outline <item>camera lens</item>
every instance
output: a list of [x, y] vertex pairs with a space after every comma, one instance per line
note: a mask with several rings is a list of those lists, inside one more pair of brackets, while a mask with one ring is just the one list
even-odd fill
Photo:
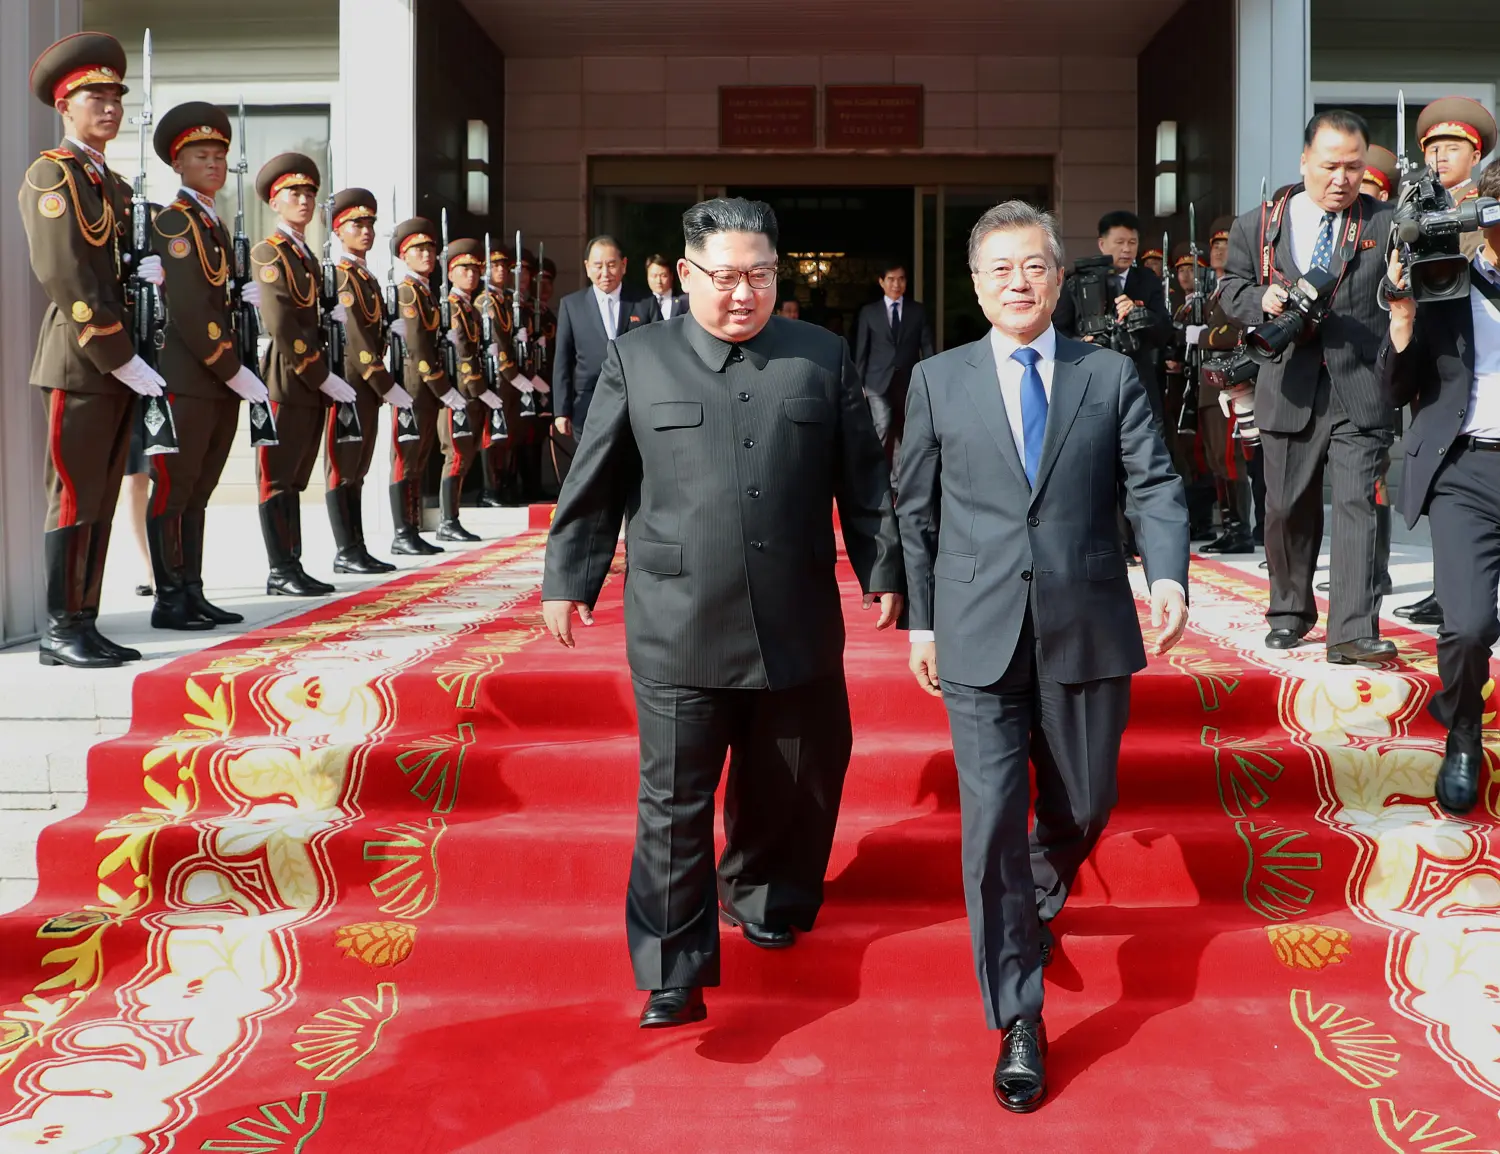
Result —
[[1252, 328], [1246, 334], [1246, 344], [1255, 355], [1268, 360], [1277, 358], [1295, 341], [1302, 331], [1304, 318], [1300, 312], [1287, 312], [1270, 321]]

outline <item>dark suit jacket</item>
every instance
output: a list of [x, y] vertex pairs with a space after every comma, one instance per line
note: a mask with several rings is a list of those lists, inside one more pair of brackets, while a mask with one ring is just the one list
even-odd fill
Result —
[[831, 513], [836, 500], [849, 560], [866, 591], [904, 592], [904, 575], [885, 459], [843, 340], [819, 328], [773, 317], [760, 335], [738, 346], [719, 341], [686, 315], [628, 333], [612, 345], [598, 384], [593, 411], [558, 502], [547, 549], [542, 598], [595, 602], [610, 567], [623, 514], [627, 521], [625, 604], [629, 664], [635, 674], [654, 681], [688, 686], [779, 689], [841, 672], [844, 632]]
[[942, 678], [980, 688], [1000, 680], [1011, 661], [1029, 603], [1039, 648], [1039, 675], [1063, 683], [1077, 683], [1131, 674], [1145, 666], [1145, 655], [1117, 521], [1119, 486], [1123, 483], [1149, 581], [1168, 577], [1188, 588], [1189, 529], [1183, 482], [1175, 473], [1134, 367], [1126, 357], [1090, 344], [1060, 338], [1036, 489], [1029, 487], [999, 385], [989, 335], [918, 365], [911, 378], [899, 470], [897, 510], [907, 568], [910, 628], [935, 630]]
[[[1355, 424], [1364, 430], [1391, 428], [1394, 410], [1381, 399], [1374, 368], [1388, 319], [1377, 303], [1377, 290], [1384, 273], [1385, 249], [1393, 207], [1362, 194], [1350, 212], [1360, 215], [1360, 241], [1334, 297], [1332, 311], [1311, 340], [1288, 351], [1279, 363], [1263, 365], [1257, 378], [1255, 406], [1257, 423], [1262, 430], [1285, 434], [1301, 433], [1312, 419], [1317, 383], [1325, 359], [1334, 393]], [[1227, 315], [1248, 327], [1267, 320], [1261, 304], [1266, 286], [1259, 278], [1263, 213], [1258, 207], [1237, 218], [1231, 230], [1227, 266], [1220, 280], [1220, 301]], [[1299, 276], [1290, 248], [1291, 223], [1286, 212], [1274, 248], [1277, 283], [1295, 282]]]
[[[1138, 265], [1127, 270], [1122, 287], [1123, 294], [1145, 306], [1152, 313], [1153, 325], [1140, 334], [1141, 351], [1134, 359], [1138, 374], [1149, 393], [1159, 394], [1158, 365], [1158, 351], [1168, 346], [1175, 337], [1171, 315], [1168, 309], [1162, 280], [1148, 269]], [[1076, 294], [1076, 284], [1070, 276], [1064, 285], [1053, 320], [1054, 326], [1060, 335], [1070, 338], [1077, 338], [1078, 301]], [[1153, 404], [1159, 407], [1161, 398], [1156, 394]]]
[[[662, 315], [659, 302], [654, 294], [649, 294], [638, 303], [645, 323], [652, 323], [665, 319]], [[672, 314], [673, 318], [683, 315], [688, 312], [688, 298], [686, 294], [679, 293], [673, 295]]]
[[883, 294], [880, 299], [864, 306], [858, 315], [854, 346], [854, 360], [866, 394], [884, 396], [894, 383], [898, 390], [906, 385], [917, 362], [935, 354], [932, 329], [922, 304], [907, 296], [901, 300], [901, 321], [899, 334], [893, 334], [889, 320], [889, 303]]
[[562, 298], [559, 305], [552, 385], [555, 416], [572, 418], [576, 433], [580, 433], [588, 413], [589, 405], [611, 340], [635, 327], [648, 322], [640, 304], [622, 296], [618, 314], [617, 333], [606, 334], [593, 286], [589, 285]]
[[1383, 403], [1394, 409], [1410, 404], [1415, 413], [1403, 439], [1405, 451], [1399, 506], [1409, 528], [1427, 509], [1434, 480], [1466, 420], [1475, 372], [1474, 321], [1469, 296], [1453, 300], [1418, 305], [1413, 339], [1404, 351], [1396, 354], [1387, 334], [1380, 349], [1376, 369]]

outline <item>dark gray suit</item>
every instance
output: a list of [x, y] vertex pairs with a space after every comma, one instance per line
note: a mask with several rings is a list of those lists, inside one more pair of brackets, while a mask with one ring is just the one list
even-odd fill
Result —
[[[1124, 485], [1148, 580], [1170, 579], [1187, 586], [1189, 535], [1185, 498], [1133, 364], [1121, 354], [1059, 337], [1036, 488], [1029, 486], [1002, 395], [989, 336], [920, 364], [912, 375], [898, 479], [897, 510], [907, 568], [911, 628], [935, 630], [938, 665], [960, 779], [965, 889], [977, 970], [989, 1025], [999, 1029], [1042, 1013], [1039, 927], [1061, 909], [1073, 877], [1097, 841], [1114, 803], [1118, 751], [1129, 710], [1130, 678], [1146, 661], [1117, 523], [1119, 486]], [[1029, 758], [1037, 768], [1036, 828], [1028, 846]]]
[[[1269, 625], [1306, 633], [1319, 619], [1312, 581], [1323, 534], [1323, 481], [1326, 462], [1332, 481], [1333, 528], [1327, 641], [1330, 646], [1379, 635], [1377, 580], [1376, 485], [1385, 470], [1393, 437], [1394, 410], [1381, 399], [1374, 368], [1387, 320], [1377, 301], [1392, 208], [1363, 194], [1343, 219], [1359, 231], [1347, 263], [1337, 257], [1330, 271], [1343, 273], [1330, 313], [1312, 338], [1258, 371], [1255, 397], [1256, 419], [1263, 434], [1262, 447], [1266, 488], [1265, 546], [1271, 588]], [[1277, 226], [1273, 213], [1257, 208], [1237, 218], [1231, 230], [1227, 267], [1220, 281], [1220, 303], [1227, 316], [1249, 327], [1263, 322], [1262, 238], [1271, 249], [1274, 282], [1284, 285], [1300, 276], [1291, 254], [1289, 208]]]
[[817, 327], [773, 317], [760, 335], [737, 346], [718, 340], [686, 315], [632, 331], [610, 346], [580, 449], [560, 495], [547, 550], [543, 598], [595, 602], [609, 569], [622, 516], [626, 518], [625, 630], [640, 722], [641, 774], [636, 850], [627, 905], [627, 930], [639, 988], [718, 984], [718, 942], [713, 859], [713, 799], [727, 751], [731, 760], [725, 807], [726, 849], [719, 866], [719, 897], [741, 919], [811, 928], [818, 909], [852, 737], [842, 664], [844, 630], [831, 511], [836, 500], [849, 560], [866, 591], [904, 592], [904, 574], [886, 467], [843, 340]]
[[563, 297], [559, 305], [552, 384], [555, 416], [573, 420], [575, 437], [580, 435], [586, 420], [595, 387], [611, 340], [648, 320], [640, 304], [621, 296], [617, 318], [616, 332], [607, 335], [593, 286], [589, 285]]
[[[652, 293], [637, 303], [643, 314], [643, 320], [647, 323], [652, 323], [665, 319], [672, 319], [663, 317], [659, 299]], [[689, 307], [687, 294], [679, 293], [672, 296], [672, 318], [687, 314]]]
[[919, 361], [934, 354], [933, 332], [923, 305], [907, 296], [901, 298], [899, 330], [893, 331], [890, 321], [890, 301], [884, 295], [879, 299], [864, 306], [858, 314], [853, 357], [868, 399], [876, 431], [885, 448], [888, 459], [893, 459], [901, 440], [907, 389], [912, 369]]

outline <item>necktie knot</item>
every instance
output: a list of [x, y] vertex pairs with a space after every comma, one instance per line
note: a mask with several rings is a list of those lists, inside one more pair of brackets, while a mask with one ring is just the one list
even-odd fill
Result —
[[1015, 350], [1011, 355], [1014, 360], [1029, 368], [1038, 364], [1041, 358], [1039, 351], [1031, 347], [1023, 347]]

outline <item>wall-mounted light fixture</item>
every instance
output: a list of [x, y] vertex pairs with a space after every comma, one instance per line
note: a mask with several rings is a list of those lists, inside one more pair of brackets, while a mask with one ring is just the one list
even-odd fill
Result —
[[1176, 121], [1169, 120], [1158, 123], [1156, 131], [1154, 194], [1154, 215], [1158, 217], [1168, 217], [1177, 213], [1178, 199], [1178, 126]]
[[486, 217], [490, 214], [490, 192], [489, 169], [490, 154], [489, 125], [485, 120], [468, 120], [467, 125], [466, 168], [466, 205], [470, 214]]

